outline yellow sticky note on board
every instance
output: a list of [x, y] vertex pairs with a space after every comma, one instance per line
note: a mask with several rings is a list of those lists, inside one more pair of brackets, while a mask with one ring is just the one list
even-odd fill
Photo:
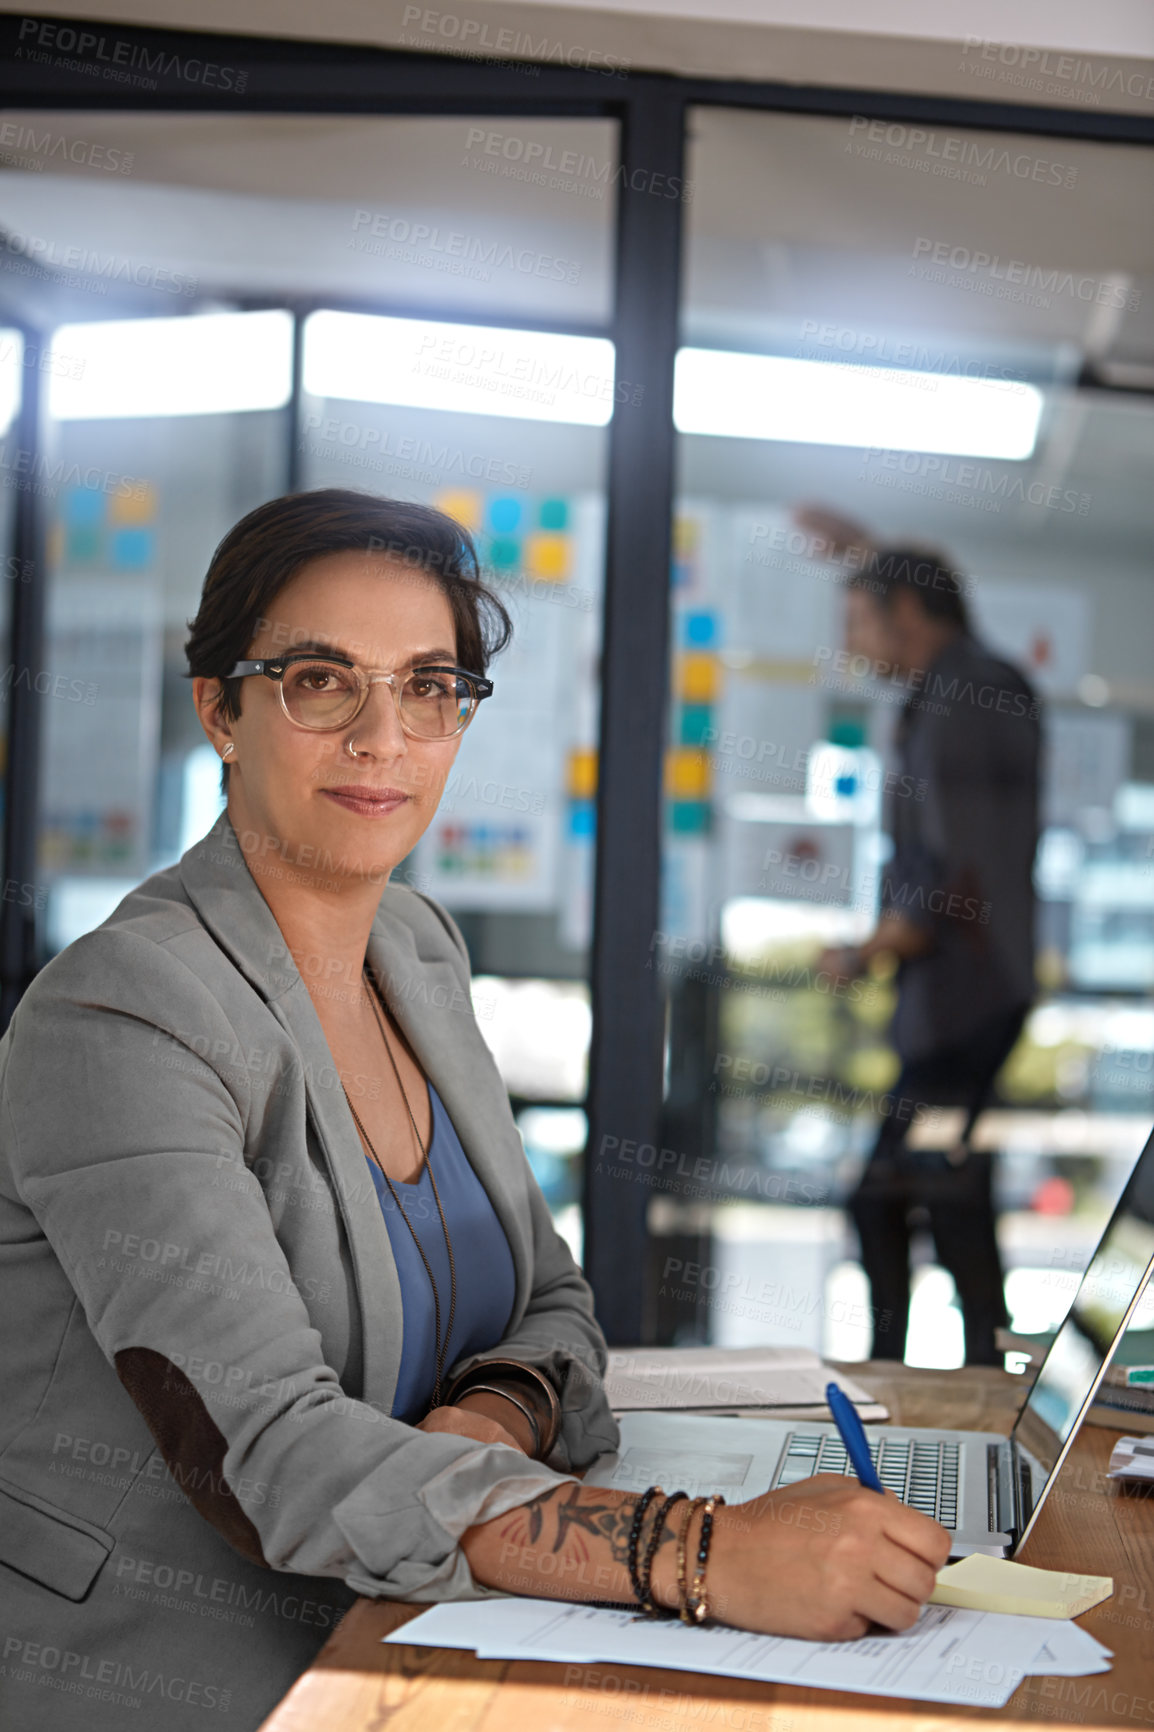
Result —
[[969, 1609], [1062, 1619], [1074, 1618], [1114, 1594], [1113, 1578], [1040, 1569], [981, 1554], [973, 1554], [939, 1571], [931, 1602]]

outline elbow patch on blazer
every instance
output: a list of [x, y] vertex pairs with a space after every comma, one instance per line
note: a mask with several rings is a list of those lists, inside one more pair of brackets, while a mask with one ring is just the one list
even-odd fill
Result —
[[176, 1482], [194, 1506], [248, 1561], [270, 1568], [261, 1548], [259, 1534], [220, 1472], [227, 1444], [191, 1379], [164, 1355], [146, 1347], [122, 1348], [114, 1357], [117, 1375], [144, 1418]]

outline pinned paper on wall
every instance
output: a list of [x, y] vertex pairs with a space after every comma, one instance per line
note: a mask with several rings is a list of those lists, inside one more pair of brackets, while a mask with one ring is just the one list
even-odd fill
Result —
[[580, 916], [569, 920], [561, 942], [587, 943], [590, 907], [582, 888], [591, 871], [596, 770], [596, 687], [603, 502], [594, 495], [517, 495], [479, 490], [440, 491], [432, 503], [455, 516], [475, 535], [485, 580], [505, 604], [513, 621], [513, 638], [487, 671], [495, 686], [462, 738], [435, 817], [413, 854], [420, 887], [454, 909], [542, 912], [568, 906]]
[[59, 873], [144, 875], [150, 858], [159, 744], [163, 622], [160, 588], [151, 578], [103, 578], [97, 586], [90, 577], [59, 575], [49, 590], [48, 646], [51, 680], [44, 688], [44, 776], [41, 858], [47, 870]]
[[64, 488], [59, 516], [50, 533], [50, 558], [55, 566], [68, 568], [97, 566], [118, 571], [145, 571], [154, 565], [157, 553], [157, 490], [152, 484], [140, 480], [129, 486], [123, 483], [113, 491], [78, 484]]

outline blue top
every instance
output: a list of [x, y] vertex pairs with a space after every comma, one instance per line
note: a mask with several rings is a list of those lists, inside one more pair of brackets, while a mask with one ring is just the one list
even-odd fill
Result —
[[[431, 1082], [427, 1084], [432, 1114], [431, 1154], [440, 1199], [453, 1247], [457, 1292], [454, 1325], [443, 1363], [443, 1379], [458, 1358], [494, 1347], [506, 1333], [515, 1298], [515, 1272], [509, 1244], [487, 1194], [471, 1166], [440, 1097]], [[365, 1155], [386, 1223], [401, 1288], [404, 1342], [391, 1416], [415, 1424], [426, 1412], [434, 1390], [436, 1366], [435, 1300], [426, 1270], [378, 1166]], [[451, 1289], [448, 1253], [426, 1160], [418, 1183], [393, 1182], [405, 1216], [418, 1236], [434, 1275], [440, 1300], [442, 1331], [447, 1323]]]

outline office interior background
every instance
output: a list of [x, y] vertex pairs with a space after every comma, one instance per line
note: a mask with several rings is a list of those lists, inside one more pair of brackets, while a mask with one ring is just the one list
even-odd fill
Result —
[[[213, 546], [245, 511], [289, 489], [346, 486], [437, 504], [467, 525], [517, 627], [426, 836], [394, 875], [449, 907], [470, 945], [476, 1010], [559, 1229], [587, 1264], [610, 1339], [801, 1346], [852, 1361], [869, 1349], [868, 1295], [843, 1207], [898, 1069], [886, 1035], [895, 990], [883, 973], [851, 996], [814, 971], [823, 945], [865, 937], [876, 915], [895, 687], [843, 653], [844, 564], [824, 558], [795, 512], [820, 505], [887, 539], [939, 545], [962, 574], [980, 636], [1027, 671], [1045, 704], [1037, 1000], [978, 1138], [999, 1153], [997, 1185], [1011, 1327], [1028, 1334], [1055, 1327], [1154, 1118], [1154, 489], [1154, 123], [1149, 98], [1109, 97], [1092, 58], [1075, 56], [1062, 97], [1032, 96], [1013, 56], [954, 40], [957, 94], [925, 94], [909, 56], [863, 81], [679, 76], [599, 54], [521, 66], [414, 26], [373, 47], [216, 36], [45, 16], [2, 20], [10, 58], [0, 119], [0, 366], [5, 894], [0, 927], [6, 1019], [31, 973], [197, 840], [220, 812], [219, 765], [194, 715], [182, 646]], [[961, 1315], [922, 1234], [906, 1358], [919, 1366], [962, 1363]]]

